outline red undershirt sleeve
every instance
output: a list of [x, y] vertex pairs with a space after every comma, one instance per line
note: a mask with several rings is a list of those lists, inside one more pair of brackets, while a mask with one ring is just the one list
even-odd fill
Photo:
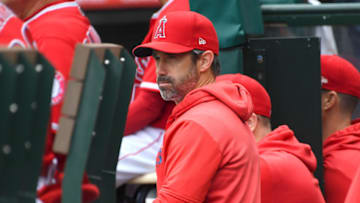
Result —
[[130, 104], [128, 112], [125, 130], [124, 135], [132, 134], [150, 124], [161, 116], [163, 109], [165, 105], [165, 101], [161, 97], [160, 93], [158, 92], [141, 89], [139, 89], [139, 93], [135, 100]]

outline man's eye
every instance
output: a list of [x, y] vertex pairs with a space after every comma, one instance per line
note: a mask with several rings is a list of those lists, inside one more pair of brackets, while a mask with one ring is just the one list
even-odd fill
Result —
[[166, 56], [170, 59], [175, 59], [179, 57], [179, 54], [169, 54]]
[[161, 58], [157, 55], [153, 55], [153, 57], [155, 60], [159, 60]]

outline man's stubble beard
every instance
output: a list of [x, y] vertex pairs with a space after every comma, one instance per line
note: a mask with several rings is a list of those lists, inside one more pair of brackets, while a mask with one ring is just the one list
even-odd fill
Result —
[[183, 100], [187, 93], [188, 93], [195, 88], [199, 79], [199, 74], [197, 73], [195, 65], [191, 68], [191, 69], [189, 73], [183, 78], [182, 78], [177, 83], [174, 79], [167, 76], [159, 77], [157, 82], [161, 81], [165, 81], [170, 83], [171, 84], [171, 88], [160, 88], [160, 94], [162, 98], [166, 101], [173, 101], [177, 104]]

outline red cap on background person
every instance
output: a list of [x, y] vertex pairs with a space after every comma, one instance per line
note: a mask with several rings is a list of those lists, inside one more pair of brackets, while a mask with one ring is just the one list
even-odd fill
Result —
[[133, 54], [138, 57], [150, 56], [152, 54], [152, 50], [155, 50], [167, 53], [183, 53], [191, 51], [195, 49], [205, 51], [210, 50], [217, 55], [219, 54], [219, 44], [215, 28], [210, 20], [201, 14], [191, 11], [175, 11], [166, 15], [158, 21], [154, 28], [155, 28], [152, 36], [152, 41], [138, 46], [133, 49]]
[[321, 80], [322, 88], [328, 90], [332, 90], [337, 92], [354, 96], [360, 98], [360, 74], [358, 70], [349, 62], [343, 58], [336, 55], [321, 55]]
[[254, 113], [260, 115], [270, 118], [271, 116], [271, 107], [272, 109], [270, 97], [267, 92], [261, 84], [254, 79], [245, 75], [241, 74], [225, 74], [217, 77], [216, 80], [219, 81], [227, 80], [240, 84], [246, 88], [252, 96], [252, 100], [254, 105]]

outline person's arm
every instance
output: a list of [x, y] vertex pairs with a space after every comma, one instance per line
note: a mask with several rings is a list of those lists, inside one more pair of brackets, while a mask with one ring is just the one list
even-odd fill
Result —
[[187, 121], [178, 126], [175, 133], [167, 134], [168, 137], [164, 140], [163, 147], [164, 152], [163, 161], [160, 165], [162, 172], [158, 170], [157, 171], [161, 178], [156, 200], [155, 199], [154, 203], [170, 202], [173, 203], [188, 202], [203, 202], [205, 199], [211, 184], [211, 182], [219, 167], [221, 159], [221, 152], [217, 144], [205, 129], [192, 121]]
[[260, 164], [261, 182], [261, 200], [265, 202], [271, 202], [274, 200], [273, 193], [273, 186], [274, 188], [273, 182], [273, 178], [277, 178], [272, 175], [275, 175], [271, 172], [271, 168], [267, 161], [262, 157], [260, 155]]
[[60, 71], [67, 79], [70, 72], [71, 66], [73, 59], [75, 49], [75, 45], [71, 45], [71, 43], [66, 41], [65, 39], [53, 37], [48, 37], [46, 38], [41, 38], [41, 40], [36, 42], [37, 43], [37, 47], [40, 53], [42, 53], [46, 58], [54, 67], [57, 71]]
[[351, 183], [351, 179], [348, 177], [341, 171], [335, 168], [327, 168], [329, 169], [325, 169], [324, 176], [324, 180], [326, 181], [325, 190], [325, 198], [327, 203], [333, 203], [344, 202], [349, 188]]
[[150, 90], [138, 89], [139, 93], [135, 100], [130, 104], [127, 117], [125, 130], [124, 134], [125, 136], [133, 133], [143, 128], [160, 117], [162, 113], [163, 108], [165, 105], [165, 101], [161, 97], [159, 92], [151, 91]]
[[47, 60], [52, 64], [56, 71], [52, 93], [51, 120], [51, 125], [52, 133], [56, 133], [58, 126], [58, 122], [61, 114], [61, 110], [68, 80], [74, 53], [74, 47], [64, 39], [53, 37], [47, 37], [36, 41], [39, 52], [44, 55]]
[[59, 77], [55, 77], [54, 83], [56, 84], [56, 88], [53, 87], [52, 100], [51, 114], [52, 120], [49, 121], [49, 129], [47, 134], [45, 151], [43, 161], [43, 173], [45, 174], [54, 157], [52, 150], [53, 143], [55, 134], [57, 130], [57, 123], [60, 116], [61, 109], [66, 83], [70, 70], [72, 60], [72, 56], [74, 51], [72, 47], [62, 39], [48, 37], [50, 38], [43, 38], [37, 41], [37, 48], [45, 57], [52, 65], [58, 73], [56, 75]]
[[345, 203], [349, 203], [360, 202], [360, 192], [359, 194], [360, 188], [360, 168], [358, 168], [357, 172], [354, 178], [353, 179], [350, 187], [346, 197]]

